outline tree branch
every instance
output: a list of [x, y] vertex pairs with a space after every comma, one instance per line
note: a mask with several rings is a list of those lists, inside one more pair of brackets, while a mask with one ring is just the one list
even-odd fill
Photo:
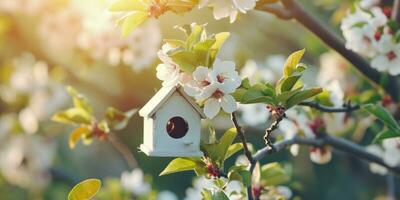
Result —
[[319, 110], [323, 112], [331, 113], [335, 113], [342, 112], [349, 113], [356, 110], [360, 109], [360, 106], [358, 105], [350, 105], [349, 103], [344, 105], [343, 107], [339, 108], [328, 107], [315, 102], [302, 102], [297, 105], [310, 107]]
[[308, 138], [295, 137], [295, 138], [279, 142], [273, 145], [273, 148], [266, 147], [258, 151], [253, 157], [257, 161], [258, 161], [269, 155], [273, 154], [273, 153], [281, 151], [294, 144], [299, 144], [304, 145], [315, 146], [319, 147], [325, 145], [329, 145], [336, 149], [347, 153], [352, 155], [357, 158], [370, 162], [376, 163], [387, 168], [388, 170], [400, 175], [400, 166], [393, 167], [386, 164], [383, 159], [377, 156], [366, 151], [363, 147], [359, 145], [341, 138], [336, 137], [325, 134], [319, 137], [314, 139]]
[[394, 0], [393, 3], [392, 11], [391, 15], [391, 19], [396, 21], [396, 22], [400, 23], [400, 0]]
[[[246, 139], [241, 127], [238, 123], [237, 119], [236, 114], [235, 112], [232, 112], [231, 117], [233, 123], [235, 127], [240, 139], [242, 143], [244, 152], [250, 164], [250, 171], [251, 175], [254, 168], [256, 162], [253, 157], [251, 153], [248, 148]], [[251, 184], [248, 188], [247, 186], [247, 194], [248, 200], [253, 200], [252, 188]]]
[[294, 18], [291, 12], [284, 8], [281, 4], [275, 3], [273, 4], [266, 4], [258, 6], [257, 9], [265, 11], [273, 14], [277, 16], [278, 18], [286, 20]]
[[[296, 0], [280, 0], [284, 6], [291, 14], [295, 19], [318, 37], [326, 44], [330, 47], [335, 50], [339, 53], [356, 67], [361, 74], [371, 81], [376, 85], [379, 86], [382, 79], [383, 75], [371, 67], [369, 63], [364, 59], [360, 56], [354, 52], [346, 48], [342, 39], [330, 31], [320, 22], [308, 13], [300, 6]], [[388, 82], [383, 87], [386, 92], [397, 102], [399, 101], [399, 83], [395, 76], [388, 76]], [[260, 6], [260, 10], [268, 12], [270, 11], [262, 6]]]
[[108, 140], [112, 145], [121, 155], [131, 170], [137, 167], [138, 165], [136, 160], [134, 156], [128, 147], [116, 136], [112, 133], [111, 132], [108, 136]]
[[279, 124], [283, 119], [285, 117], [281, 116], [277, 118], [276, 121], [275, 121], [271, 124], [269, 128], [266, 129], [265, 133], [264, 138], [266, 145], [271, 147], [272, 149], [273, 147], [271, 143], [270, 138], [270, 137], [273, 131], [277, 129], [279, 126]]

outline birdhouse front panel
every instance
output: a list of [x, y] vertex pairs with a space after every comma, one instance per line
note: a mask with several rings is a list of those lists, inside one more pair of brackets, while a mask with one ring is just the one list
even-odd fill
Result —
[[201, 117], [186, 99], [181, 96], [180, 93], [176, 92], [166, 101], [154, 115], [155, 132], [154, 145], [154, 151], [159, 153], [159, 156], [201, 156], [202, 154], [199, 148], [200, 144]]

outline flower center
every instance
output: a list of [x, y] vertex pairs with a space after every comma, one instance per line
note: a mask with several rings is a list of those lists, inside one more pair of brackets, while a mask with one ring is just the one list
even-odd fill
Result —
[[384, 7], [383, 10], [384, 15], [386, 15], [386, 17], [390, 18], [391, 17], [392, 9], [391, 7]]
[[207, 86], [211, 84], [208, 80], [204, 80], [199, 83], [203, 86]]
[[390, 52], [386, 54], [386, 55], [389, 60], [390, 61], [391, 61], [397, 58], [397, 56], [394, 51], [390, 51]]
[[224, 95], [224, 93], [219, 89], [217, 89], [212, 95], [213, 98], [219, 99], [223, 97]]
[[225, 77], [221, 75], [217, 75], [217, 80], [219, 83], [223, 83], [225, 79]]
[[363, 41], [367, 43], [371, 43], [371, 39], [367, 36], [364, 35], [363, 37]]
[[168, 10], [168, 5], [167, 7], [166, 3], [160, 3], [160, 0], [154, 0], [156, 1], [152, 1], [152, 2], [148, 9], [148, 15], [151, 17], [157, 18], [163, 14]]

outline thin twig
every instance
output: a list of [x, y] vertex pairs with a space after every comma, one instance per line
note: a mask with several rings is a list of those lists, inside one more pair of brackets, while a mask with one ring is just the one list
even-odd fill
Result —
[[272, 144], [271, 143], [271, 139], [270, 139], [272, 132], [278, 128], [279, 127], [279, 123], [283, 120], [283, 116], [279, 117], [271, 124], [269, 128], [266, 129], [264, 137], [265, 143], [268, 146], [272, 148], [273, 148]]
[[[369, 63], [359, 55], [352, 51], [346, 48], [342, 39], [327, 28], [320, 22], [315, 18], [308, 13], [299, 5], [298, 1], [294, 0], [281, 0], [282, 4], [285, 6], [286, 10], [290, 12], [295, 19], [318, 37], [326, 44], [330, 47], [335, 50], [339, 53], [356, 67], [360, 73], [370, 80], [377, 86], [379, 86], [382, 79], [383, 75], [371, 67]], [[397, 102], [399, 102], [399, 91], [400, 93], [399, 85], [399, 81], [393, 76], [388, 76], [388, 81], [383, 87], [386, 92]], [[263, 10], [263, 6], [260, 6], [260, 10], [268, 12], [268, 10]]]
[[132, 169], [137, 168], [138, 164], [134, 156], [128, 147], [116, 136], [112, 133], [110, 133], [108, 137], [108, 140], [112, 145], [121, 155], [131, 170]]
[[305, 138], [297, 137], [287, 140], [282, 141], [275, 144], [273, 144], [273, 149], [266, 147], [258, 151], [253, 157], [257, 161], [258, 161], [276, 152], [279, 152], [294, 144], [299, 144], [304, 145], [315, 146], [319, 147], [325, 145], [329, 145], [336, 149], [347, 153], [352, 155], [357, 158], [370, 162], [376, 163], [387, 168], [388, 170], [400, 175], [400, 166], [395, 166], [395, 167], [387, 165], [383, 160], [383, 159], [377, 156], [366, 151], [365, 148], [357, 144], [347, 140], [329, 135], [325, 134], [317, 138]]
[[[250, 173], [252, 173], [253, 169], [255, 168], [251, 166], [254, 166], [256, 162], [253, 157], [251, 153], [248, 148], [246, 139], [243, 131], [237, 120], [236, 113], [234, 112], [232, 112], [231, 117], [233, 123], [239, 136], [243, 146], [243, 150], [250, 164]], [[247, 194], [248, 200], [253, 200], [252, 188], [251, 184], [248, 188], [247, 186]]]
[[249, 150], [246, 139], [241, 126], [239, 125], [237, 119], [236, 114], [234, 111], [231, 115], [231, 118], [234, 125], [236, 129], [242, 143], [244, 152], [247, 158], [250, 163], [254, 163], [255, 162], [250, 151]]
[[330, 113], [334, 113], [341, 112], [349, 113], [356, 110], [360, 109], [360, 106], [358, 105], [353, 105], [347, 104], [340, 108], [336, 108], [325, 106], [315, 102], [302, 102], [297, 105], [310, 107], [324, 112]]

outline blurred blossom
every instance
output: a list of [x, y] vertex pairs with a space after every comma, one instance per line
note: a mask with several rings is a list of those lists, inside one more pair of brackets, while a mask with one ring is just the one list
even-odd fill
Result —
[[[382, 147], [378, 145], [371, 145], [367, 147], [366, 146], [367, 151], [377, 156], [381, 157], [386, 164], [392, 167], [399, 166], [400, 166], [400, 137], [394, 137], [396, 138], [392, 138], [384, 139], [382, 142]], [[384, 167], [378, 164], [374, 163], [370, 163], [370, 168], [371, 172], [383, 175], [387, 174], [387, 169]]]
[[240, 155], [236, 158], [235, 165], [240, 166], [248, 166], [250, 164], [247, 157], [244, 155]]
[[23, 129], [26, 133], [31, 134], [35, 133], [38, 129], [38, 120], [35, 114], [32, 110], [28, 108], [25, 108], [19, 112], [19, 116], [18, 118], [21, 125]]
[[398, 137], [394, 138], [385, 139], [382, 141], [382, 145], [384, 149], [384, 151], [383, 158], [385, 162], [386, 163], [390, 166], [394, 167], [396, 166], [400, 166], [400, 137]]
[[233, 180], [234, 181], [230, 181], [226, 184], [225, 191], [225, 192], [228, 196], [230, 200], [242, 200], [243, 198], [242, 192], [244, 188], [242, 182]]
[[5, 102], [12, 104], [14, 101], [18, 101], [18, 98], [27, 98], [26, 105], [18, 112], [18, 120], [25, 133], [32, 134], [38, 131], [40, 121], [49, 119], [51, 115], [64, 105], [66, 101], [69, 97], [64, 90], [62, 85], [52, 80], [49, 76], [47, 64], [41, 61], [37, 61], [32, 54], [25, 53], [21, 56], [14, 59], [12, 63], [12, 72], [8, 85], [3, 85], [0, 91], [1, 96]]
[[[86, 51], [92, 59], [104, 61], [113, 66], [117, 66], [122, 64], [131, 66], [134, 71], [139, 71], [150, 66], [155, 59], [161, 42], [161, 32], [157, 22], [153, 20], [149, 20], [136, 29], [125, 38], [121, 38], [121, 33], [119, 29], [115, 27], [115, 23], [116, 17], [107, 11], [107, 5], [99, 3], [95, 1], [88, 1], [86, 7], [90, 7], [90, 9], [81, 9], [84, 14], [82, 21], [82, 29], [78, 35], [77, 40], [77, 44], [80, 49]], [[79, 0], [76, 4], [80, 4]]]
[[371, 62], [371, 66], [381, 72], [387, 72], [391, 75], [396, 75], [400, 74], [400, 43], [393, 41], [393, 36], [390, 34], [383, 34], [380, 39], [377, 43], [377, 50], [379, 54], [373, 58]]
[[38, 33], [42, 43], [47, 47], [55, 51], [64, 51], [62, 52], [73, 50], [76, 46], [76, 41], [79, 34], [82, 28], [82, 21], [83, 15], [80, 11], [78, 6], [69, 3], [66, 7], [61, 8], [57, 10], [47, 10], [43, 15], [38, 26]]
[[126, 171], [121, 174], [121, 184], [123, 188], [127, 191], [131, 192], [133, 195], [138, 196], [144, 196], [150, 192], [151, 190], [151, 185], [144, 180], [144, 175], [142, 170], [137, 168], [137, 169], [132, 170], [132, 172], [130, 172]]
[[14, 129], [17, 122], [17, 120], [15, 114], [11, 113], [13, 114], [4, 114], [0, 115], [0, 140], [1, 140], [9, 133]]
[[329, 162], [332, 158], [332, 151], [329, 146], [326, 146], [322, 147], [311, 147], [310, 150], [310, 157], [311, 161], [312, 161], [317, 164], [325, 164]]
[[238, 107], [238, 108], [242, 113], [242, 120], [247, 124], [251, 126], [255, 126], [261, 124], [266, 123], [268, 118], [269, 118], [270, 114], [266, 108], [266, 104], [262, 104], [258, 103], [260, 104], [240, 104]]
[[[354, 124], [354, 119], [347, 117], [348, 113], [323, 113], [322, 117], [328, 133], [334, 134], [338, 134], [343, 133], [347, 130], [349, 130]], [[338, 108], [343, 107], [344, 103], [344, 93], [340, 87], [340, 84], [338, 80], [335, 80], [330, 83], [324, 87], [329, 93], [330, 100], [334, 107]]]
[[214, 184], [212, 179], [208, 179], [204, 176], [199, 176], [195, 178], [193, 182], [193, 187], [186, 190], [186, 198], [185, 196], [184, 200], [189, 200], [202, 199], [202, 197], [201, 193], [203, 189], [211, 190], [214, 189]]
[[178, 200], [178, 198], [173, 192], [169, 191], [162, 191], [158, 194], [157, 199], [158, 200]]
[[213, 7], [213, 10], [214, 18], [218, 20], [224, 18], [228, 17], [230, 18], [230, 22], [233, 23], [236, 19], [239, 12], [244, 13], [245, 13], [250, 10], [254, 9], [254, 8], [256, 4], [256, 0], [201, 0], [199, 4], [200, 9], [201, 8], [207, 5]]
[[[382, 175], [386, 175], [388, 171], [386, 167], [383, 166], [376, 163], [371, 162], [369, 165], [370, 170], [373, 174], [374, 173]], [[366, 149], [368, 152], [380, 157], [382, 157], [384, 153], [383, 149], [378, 145], [370, 145], [366, 147]]]
[[350, 49], [365, 56], [371, 57], [376, 54], [376, 49], [374, 46], [380, 38], [375, 36], [378, 31], [378, 29], [386, 24], [387, 18], [383, 12], [381, 8], [375, 7], [370, 10], [372, 12], [365, 11], [357, 7], [355, 13], [349, 13], [342, 21], [341, 28], [344, 36], [346, 40], [346, 48]]
[[0, 11], [3, 11], [11, 13], [15, 13], [26, 14], [30, 15], [37, 14], [41, 11], [42, 11], [48, 6], [51, 1], [45, 0], [1, 0], [0, 7]]
[[355, 81], [349, 80], [350, 75], [347, 62], [339, 55], [336, 53], [332, 52], [328, 52], [323, 54], [320, 57], [320, 69], [317, 75], [316, 81], [319, 86], [324, 87], [328, 85], [333, 81], [337, 81], [340, 85], [340, 86], [343, 91], [347, 91], [354, 86], [350, 85]]
[[360, 3], [360, 7], [364, 9], [369, 9], [373, 7], [378, 6], [380, 2], [380, 0], [361, 0]]
[[286, 198], [284, 199], [289, 199], [293, 196], [293, 192], [291, 191], [289, 187], [283, 186], [277, 186], [276, 189], [278, 192], [279, 193], [283, 196]]
[[49, 182], [51, 177], [49, 172], [55, 153], [55, 144], [50, 140], [37, 136], [19, 135], [10, 138], [1, 148], [0, 167], [2, 174], [7, 180], [9, 182], [18, 186], [34, 190], [39, 190], [44, 188]]

